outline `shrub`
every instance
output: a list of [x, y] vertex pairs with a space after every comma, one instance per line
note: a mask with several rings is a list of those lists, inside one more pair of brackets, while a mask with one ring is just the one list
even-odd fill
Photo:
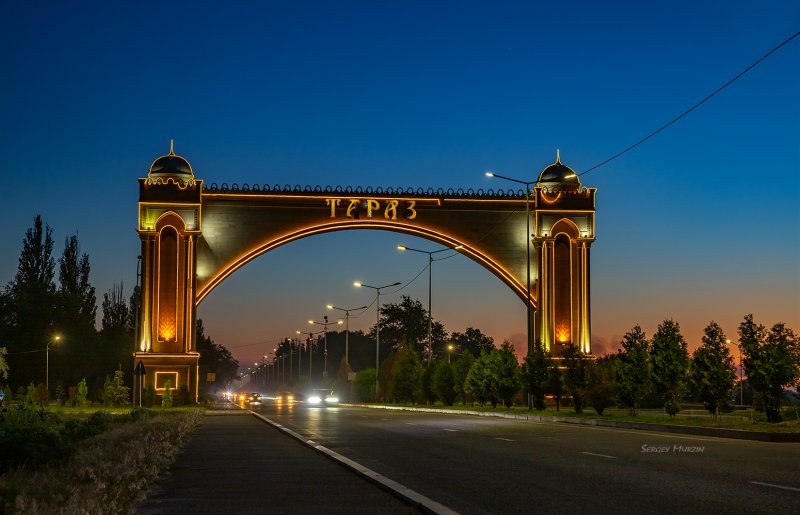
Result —
[[164, 385], [164, 392], [162, 396], [162, 408], [171, 408], [173, 405], [173, 393], [171, 385], [171, 381], [167, 380]]
[[78, 407], [85, 407], [87, 403], [87, 399], [88, 389], [86, 382], [86, 378], [84, 378], [77, 384], [74, 400], [74, 405]]
[[24, 466], [30, 469], [34, 469], [46, 463], [63, 461], [71, 455], [74, 449], [69, 438], [59, 431], [60, 420], [52, 415], [25, 409], [11, 410], [6, 413], [0, 426], [0, 475], [16, 467]]
[[154, 388], [144, 388], [142, 395], [142, 405], [145, 407], [151, 407], [155, 405], [157, 397], [156, 392]]

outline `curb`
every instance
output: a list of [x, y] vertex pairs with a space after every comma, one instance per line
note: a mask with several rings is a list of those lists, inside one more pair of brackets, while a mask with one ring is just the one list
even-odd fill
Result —
[[650, 431], [703, 436], [710, 436], [723, 438], [781, 443], [800, 443], [800, 433], [785, 433], [750, 431], [743, 430], [703, 427], [616, 421], [586, 418], [532, 415], [528, 414], [501, 413], [467, 410], [451, 410], [435, 408], [420, 408], [399, 406], [356, 404], [346, 404], [349, 406], [366, 408], [434, 413], [456, 415], [464, 415], [510, 419], [528, 421], [549, 422]]
[[248, 410], [252, 415], [316, 451], [393, 495], [405, 503], [427, 514], [444, 515], [459, 515], [457, 512], [421, 494], [366, 467], [328, 448], [323, 446], [276, 422], [258, 413]]

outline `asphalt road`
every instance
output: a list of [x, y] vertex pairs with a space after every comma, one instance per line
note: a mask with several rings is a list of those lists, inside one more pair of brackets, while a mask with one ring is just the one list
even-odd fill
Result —
[[277, 406], [268, 403], [257, 409], [263, 415], [434, 500], [461, 513], [661, 513], [800, 513], [800, 444], [757, 442], [561, 424], [345, 407]]
[[204, 416], [195, 434], [177, 457], [168, 474], [160, 477], [148, 493], [146, 500], [135, 509], [138, 514], [251, 514], [276, 513], [299, 514], [322, 514], [405, 515], [419, 513], [386, 492], [249, 414], [237, 410], [236, 414]]

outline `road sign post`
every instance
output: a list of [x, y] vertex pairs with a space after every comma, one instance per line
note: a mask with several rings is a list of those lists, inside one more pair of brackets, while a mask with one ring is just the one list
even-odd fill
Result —
[[140, 360], [137, 365], [135, 369], [135, 373], [138, 377], [139, 391], [139, 407], [142, 408], [142, 385], [144, 378], [146, 374], [146, 370], [144, 365], [142, 361]]

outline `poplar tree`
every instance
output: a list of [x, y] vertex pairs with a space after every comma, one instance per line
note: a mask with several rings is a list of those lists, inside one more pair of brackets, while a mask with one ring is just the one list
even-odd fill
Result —
[[667, 319], [659, 325], [653, 337], [651, 354], [653, 386], [655, 392], [663, 402], [663, 406], [666, 412], [672, 417], [680, 410], [680, 400], [686, 385], [689, 359], [686, 341], [680, 332], [679, 324], [671, 319]]
[[721, 327], [717, 323], [712, 321], [704, 330], [701, 346], [695, 351], [691, 363], [691, 379], [693, 387], [698, 398], [704, 402], [707, 408], [715, 417], [719, 417], [719, 410], [729, 396], [735, 381], [735, 370], [732, 358], [726, 344], [726, 339]]
[[50, 347], [58, 353], [51, 357], [51, 373], [56, 382], [66, 381], [68, 384], [76, 381], [82, 376], [95, 370], [102, 361], [96, 348], [97, 334], [95, 325], [96, 311], [96, 300], [95, 289], [90, 282], [90, 265], [88, 253], [81, 254], [77, 234], [66, 237], [63, 253], [59, 259], [59, 285], [56, 295], [57, 310], [55, 331], [62, 335], [57, 347]]
[[12, 379], [15, 384], [24, 385], [33, 381], [44, 382], [44, 359], [43, 352], [49, 340], [53, 335], [53, 327], [55, 292], [54, 276], [55, 272], [55, 262], [52, 256], [53, 246], [52, 230], [48, 225], [44, 224], [40, 215], [35, 215], [33, 226], [26, 231], [15, 277], [6, 287], [3, 305], [3, 339], [6, 343], [9, 352], [8, 365], [13, 372]]

